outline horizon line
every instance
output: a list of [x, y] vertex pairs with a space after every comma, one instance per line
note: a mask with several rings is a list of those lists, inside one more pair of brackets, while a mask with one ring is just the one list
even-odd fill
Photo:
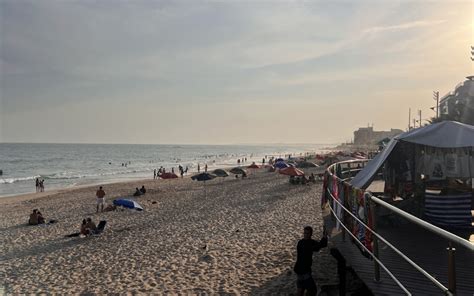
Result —
[[268, 145], [340, 145], [342, 142], [332, 143], [317, 143], [313, 142], [301, 143], [286, 143], [282, 142], [266, 143], [235, 143], [215, 144], [193, 143], [105, 143], [83, 142], [82, 143], [76, 142], [0, 142], [0, 144], [56, 144], [91, 145], [165, 145], [172, 145], [195, 146], [230, 146], [234, 145], [236, 146], [240, 145], [245, 146]]

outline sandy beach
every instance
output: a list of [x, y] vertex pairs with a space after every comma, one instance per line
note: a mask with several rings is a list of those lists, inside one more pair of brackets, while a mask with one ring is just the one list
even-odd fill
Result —
[[[295, 277], [292, 270], [296, 257], [296, 244], [302, 235], [302, 228], [307, 225], [313, 226], [316, 239], [320, 237], [323, 225], [320, 209], [321, 184], [301, 185], [290, 185], [286, 176], [259, 170], [243, 180], [230, 177], [226, 179], [217, 178], [204, 184], [187, 178], [170, 180], [152, 180], [104, 185], [107, 203], [111, 203], [114, 198], [130, 196], [136, 187], [143, 185], [148, 189], [147, 194], [135, 199], [146, 209], [142, 212], [129, 210], [95, 213], [97, 186], [73, 189], [44, 194], [37, 198], [36, 194], [1, 199], [0, 220], [1, 284], [6, 294], [42, 293], [65, 294], [226, 294], [245, 294], [290, 295], [295, 293]], [[314, 256], [313, 273], [319, 285], [337, 285], [336, 263], [327, 248]], [[106, 230], [100, 236], [64, 238], [65, 235], [78, 231], [81, 221], [90, 216], [94, 221], [107, 220]], [[26, 226], [31, 209], [39, 208], [47, 220], [54, 219], [59, 221], [52, 225]]]

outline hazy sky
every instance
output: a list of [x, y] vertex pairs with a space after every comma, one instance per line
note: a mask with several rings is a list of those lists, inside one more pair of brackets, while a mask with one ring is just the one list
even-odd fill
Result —
[[432, 90], [439, 90], [442, 96], [474, 72], [469, 47], [474, 44], [474, 1], [317, 1], [145, 1], [47, 1], [0, 0], [0, 142], [175, 143], [227, 144], [238, 143], [332, 143], [350, 140], [354, 129], [372, 122], [376, 130], [407, 127], [408, 109], [422, 109], [424, 119], [432, 115]]

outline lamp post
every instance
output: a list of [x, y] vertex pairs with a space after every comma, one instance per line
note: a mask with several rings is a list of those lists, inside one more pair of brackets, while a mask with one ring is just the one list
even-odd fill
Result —
[[440, 117], [439, 116], [439, 91], [433, 91], [433, 99], [436, 100], [436, 118]]

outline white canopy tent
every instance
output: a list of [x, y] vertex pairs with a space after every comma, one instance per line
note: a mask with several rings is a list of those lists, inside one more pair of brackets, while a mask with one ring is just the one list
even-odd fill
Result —
[[368, 187], [379, 170], [397, 145], [402, 142], [406, 142], [421, 145], [438, 148], [453, 148], [474, 147], [474, 126], [452, 121], [445, 121], [433, 124], [406, 132], [394, 137], [384, 149], [381, 153], [380, 153], [365, 166], [363, 170], [358, 173], [351, 182], [352, 186], [364, 189]]

